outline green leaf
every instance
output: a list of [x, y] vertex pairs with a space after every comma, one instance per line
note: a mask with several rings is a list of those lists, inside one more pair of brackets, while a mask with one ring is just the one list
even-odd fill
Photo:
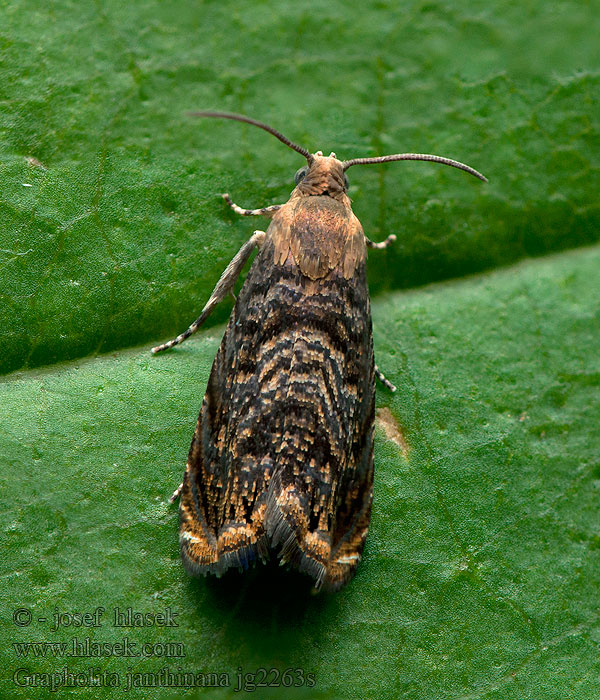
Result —
[[[471, 278], [402, 293], [398, 290], [507, 265], [517, 260], [599, 241], [600, 49], [597, 4], [560, 0], [550, 3], [385, 2], [165, 3], [157, 0], [43, 3], [31, 0], [0, 6], [0, 372], [53, 365], [5, 376], [0, 383], [0, 472], [4, 542], [1, 577], [3, 697], [52, 698], [61, 673], [116, 673], [120, 687], [83, 686], [72, 692], [82, 698], [254, 697], [472, 700], [596, 700], [600, 695], [598, 449], [600, 313], [597, 286], [600, 248], [591, 247]], [[188, 119], [188, 109], [237, 110], [268, 122], [305, 147], [350, 157], [407, 151], [440, 153], [469, 163], [491, 178], [487, 186], [457, 171], [426, 163], [400, 163], [349, 170], [353, 207], [371, 239], [398, 234], [396, 246], [369, 256], [378, 364], [398, 387], [398, 393], [378, 392], [375, 514], [357, 579], [336, 596], [310, 596], [304, 578], [269, 566], [218, 580], [188, 579], [178, 558], [176, 510], [166, 499], [179, 481], [211, 364], [230, 308], [224, 303], [203, 333], [168, 355], [153, 357], [140, 344], [170, 337], [186, 328], [200, 310], [225, 265], [262, 220], [239, 220], [218, 196], [226, 190], [244, 207], [286, 201], [300, 158], [265, 133], [239, 124]], [[88, 656], [20, 656], [14, 643], [74, 641], [184, 646], [155, 648], [162, 656]], [[122, 628], [111, 624], [116, 607], [147, 613], [172, 609], [178, 627]], [[91, 613], [106, 607], [101, 627], [52, 627], [54, 613]], [[315, 687], [282, 688], [286, 668], [315, 674]], [[11, 675], [20, 667], [39, 674], [36, 687], [16, 687]], [[191, 682], [168, 671], [227, 686], [187, 692]], [[130, 673], [144, 673], [147, 687], [124, 691]], [[274, 682], [280, 687], [252, 688], [253, 678]], [[236, 692], [239, 671], [246, 692]]]
[[[526, 263], [470, 279], [387, 296], [373, 303], [377, 362], [399, 389], [395, 395], [379, 390], [374, 515], [364, 557], [355, 580], [337, 595], [310, 596], [305, 578], [269, 566], [217, 579], [192, 579], [185, 575], [178, 555], [176, 510], [166, 499], [181, 478], [185, 457], [222, 327], [199, 335], [168, 355], [151, 356], [146, 348], [9, 376], [0, 385], [0, 460], [12, 468], [2, 472], [4, 552], [0, 594], [5, 622], [2, 641], [3, 697], [56, 698], [47, 688], [16, 688], [10, 677], [17, 667], [40, 673], [96, 668], [119, 675], [120, 689], [79, 688], [77, 698], [122, 697], [128, 673], [226, 673], [231, 687], [199, 693], [198, 697], [236, 698], [237, 673], [252, 674], [259, 669], [296, 669], [315, 674], [315, 688], [257, 690], [253, 697], [476, 699], [493, 700], [596, 698], [600, 692], [599, 642], [600, 538], [597, 510], [600, 465], [598, 455], [600, 304], [596, 284], [600, 246]], [[11, 644], [30, 641], [72, 642], [73, 637], [109, 643], [183, 644], [185, 657], [21, 658]], [[118, 628], [111, 623], [114, 607], [157, 613], [171, 607], [179, 627]], [[107, 608], [99, 628], [51, 627], [54, 612], [93, 613], [98, 605]], [[147, 687], [130, 690], [130, 698], [182, 697], [182, 688]], [[32, 625], [17, 628], [11, 618], [16, 607], [32, 611]]]
[[[157, 1], [44, 3], [34, 0], [0, 6], [0, 220], [0, 371], [6, 372], [130, 346], [181, 332], [201, 308], [221, 270], [257, 224], [236, 219], [217, 195], [226, 190], [245, 207], [286, 201], [300, 157], [263, 132], [240, 124], [195, 121], [184, 116], [189, 109], [218, 108], [241, 111], [269, 122], [310, 149], [335, 150], [342, 158], [402, 151], [433, 152], [464, 160], [490, 176], [489, 187], [457, 171], [426, 163], [400, 163], [351, 169], [351, 197], [367, 234], [376, 240], [395, 232], [400, 240], [388, 256], [374, 257], [370, 267], [373, 291], [412, 286], [505, 264], [519, 258], [597, 241], [600, 228], [598, 147], [600, 131], [598, 12], [589, 4], [567, 0], [529, 5], [426, 2], [412, 5], [278, 2], [274, 7], [248, 2], [171, 4]], [[224, 321], [228, 309], [222, 309], [212, 322]]]

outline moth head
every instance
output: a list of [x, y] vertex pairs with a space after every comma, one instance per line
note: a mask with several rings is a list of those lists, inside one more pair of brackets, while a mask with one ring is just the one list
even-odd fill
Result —
[[273, 127], [243, 115], [222, 112], [203, 111], [189, 113], [193, 117], [212, 117], [236, 120], [256, 126], [272, 134], [282, 142], [305, 157], [308, 163], [297, 171], [295, 177], [296, 188], [302, 195], [320, 195], [327, 194], [334, 197], [344, 196], [348, 188], [348, 182], [345, 171], [352, 166], [362, 164], [382, 163], [403, 160], [419, 160], [439, 163], [460, 169], [487, 183], [487, 178], [471, 167], [453, 159], [435, 155], [414, 153], [405, 153], [374, 157], [359, 158], [343, 161], [338, 160], [334, 152], [326, 157], [320, 150], [313, 154], [306, 149], [292, 142]]
[[300, 194], [307, 196], [330, 196], [334, 198], [341, 198], [348, 191], [348, 180], [344, 172], [343, 163], [337, 159], [336, 154], [332, 152], [329, 156], [324, 156], [320, 150], [306, 158], [308, 163], [297, 171], [294, 178], [296, 189]]

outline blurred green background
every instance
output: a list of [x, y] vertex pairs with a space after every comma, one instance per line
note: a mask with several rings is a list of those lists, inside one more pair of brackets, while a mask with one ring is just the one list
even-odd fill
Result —
[[[174, 670], [229, 673], [232, 685], [222, 690], [132, 689], [129, 697], [234, 697], [237, 670], [302, 668], [316, 676], [315, 688], [260, 688], [253, 697], [593, 700], [600, 696], [598, 453], [600, 306], [599, 284], [600, 2], [555, 2], [279, 3], [47, 2], [0, 2], [0, 399], [3, 554], [1, 577], [3, 697], [57, 697], [46, 688], [16, 688], [11, 678], [18, 666], [37, 672], [98, 668], [120, 674]], [[372, 528], [357, 579], [336, 596], [311, 597], [302, 578], [271, 569], [218, 580], [189, 580], [178, 559], [176, 510], [165, 501], [179, 481], [210, 367], [232, 303], [225, 301], [202, 333], [169, 355], [150, 357], [148, 347], [185, 329], [199, 312], [225, 265], [263, 219], [245, 220], [229, 211], [218, 194], [227, 190], [241, 206], [255, 207], [286, 201], [302, 158], [262, 131], [239, 123], [189, 120], [186, 110], [213, 108], [241, 112], [270, 123], [310, 150], [334, 151], [343, 158], [409, 151], [436, 153], [464, 161], [489, 176], [487, 186], [459, 171], [428, 163], [395, 163], [349, 170], [354, 210], [372, 240], [397, 233], [397, 244], [369, 256], [377, 362], [400, 390], [393, 396], [378, 387], [378, 408], [389, 410], [377, 433], [375, 502]], [[29, 641], [71, 641], [74, 636], [117, 642], [127, 635], [137, 643], [179, 641], [186, 655], [175, 659], [22, 657], [12, 644]], [[114, 606], [157, 612], [168, 606], [179, 613], [179, 628], [118, 629], [107, 622]], [[86, 612], [101, 604], [109, 610], [103, 628], [53, 631], [38, 619], [57, 611]], [[81, 698], [121, 697], [124, 690], [90, 687], [71, 691]], [[10, 618], [18, 606], [32, 611], [33, 625], [20, 629]]]

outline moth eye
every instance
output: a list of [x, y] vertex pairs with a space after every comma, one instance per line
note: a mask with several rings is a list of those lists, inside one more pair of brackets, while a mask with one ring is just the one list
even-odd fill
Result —
[[306, 175], [308, 171], [308, 167], [304, 166], [298, 170], [295, 174], [294, 178], [295, 184], [299, 184], [299, 183]]
[[347, 177], [345, 173], [344, 174], [344, 184], [345, 190], [348, 190], [349, 186], [349, 182]]

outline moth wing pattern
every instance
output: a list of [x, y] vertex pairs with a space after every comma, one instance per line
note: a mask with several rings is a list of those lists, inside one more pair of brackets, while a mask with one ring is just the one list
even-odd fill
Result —
[[273, 553], [314, 579], [316, 589], [338, 590], [353, 576], [361, 555], [369, 526], [373, 488], [373, 443], [375, 384], [370, 307], [366, 275], [366, 243], [362, 228], [349, 207], [326, 195], [291, 200], [276, 212], [237, 299], [211, 371], [186, 466], [180, 504], [180, 542], [184, 564], [191, 574], [221, 574], [231, 567], [246, 568], [256, 559], [265, 560]]

